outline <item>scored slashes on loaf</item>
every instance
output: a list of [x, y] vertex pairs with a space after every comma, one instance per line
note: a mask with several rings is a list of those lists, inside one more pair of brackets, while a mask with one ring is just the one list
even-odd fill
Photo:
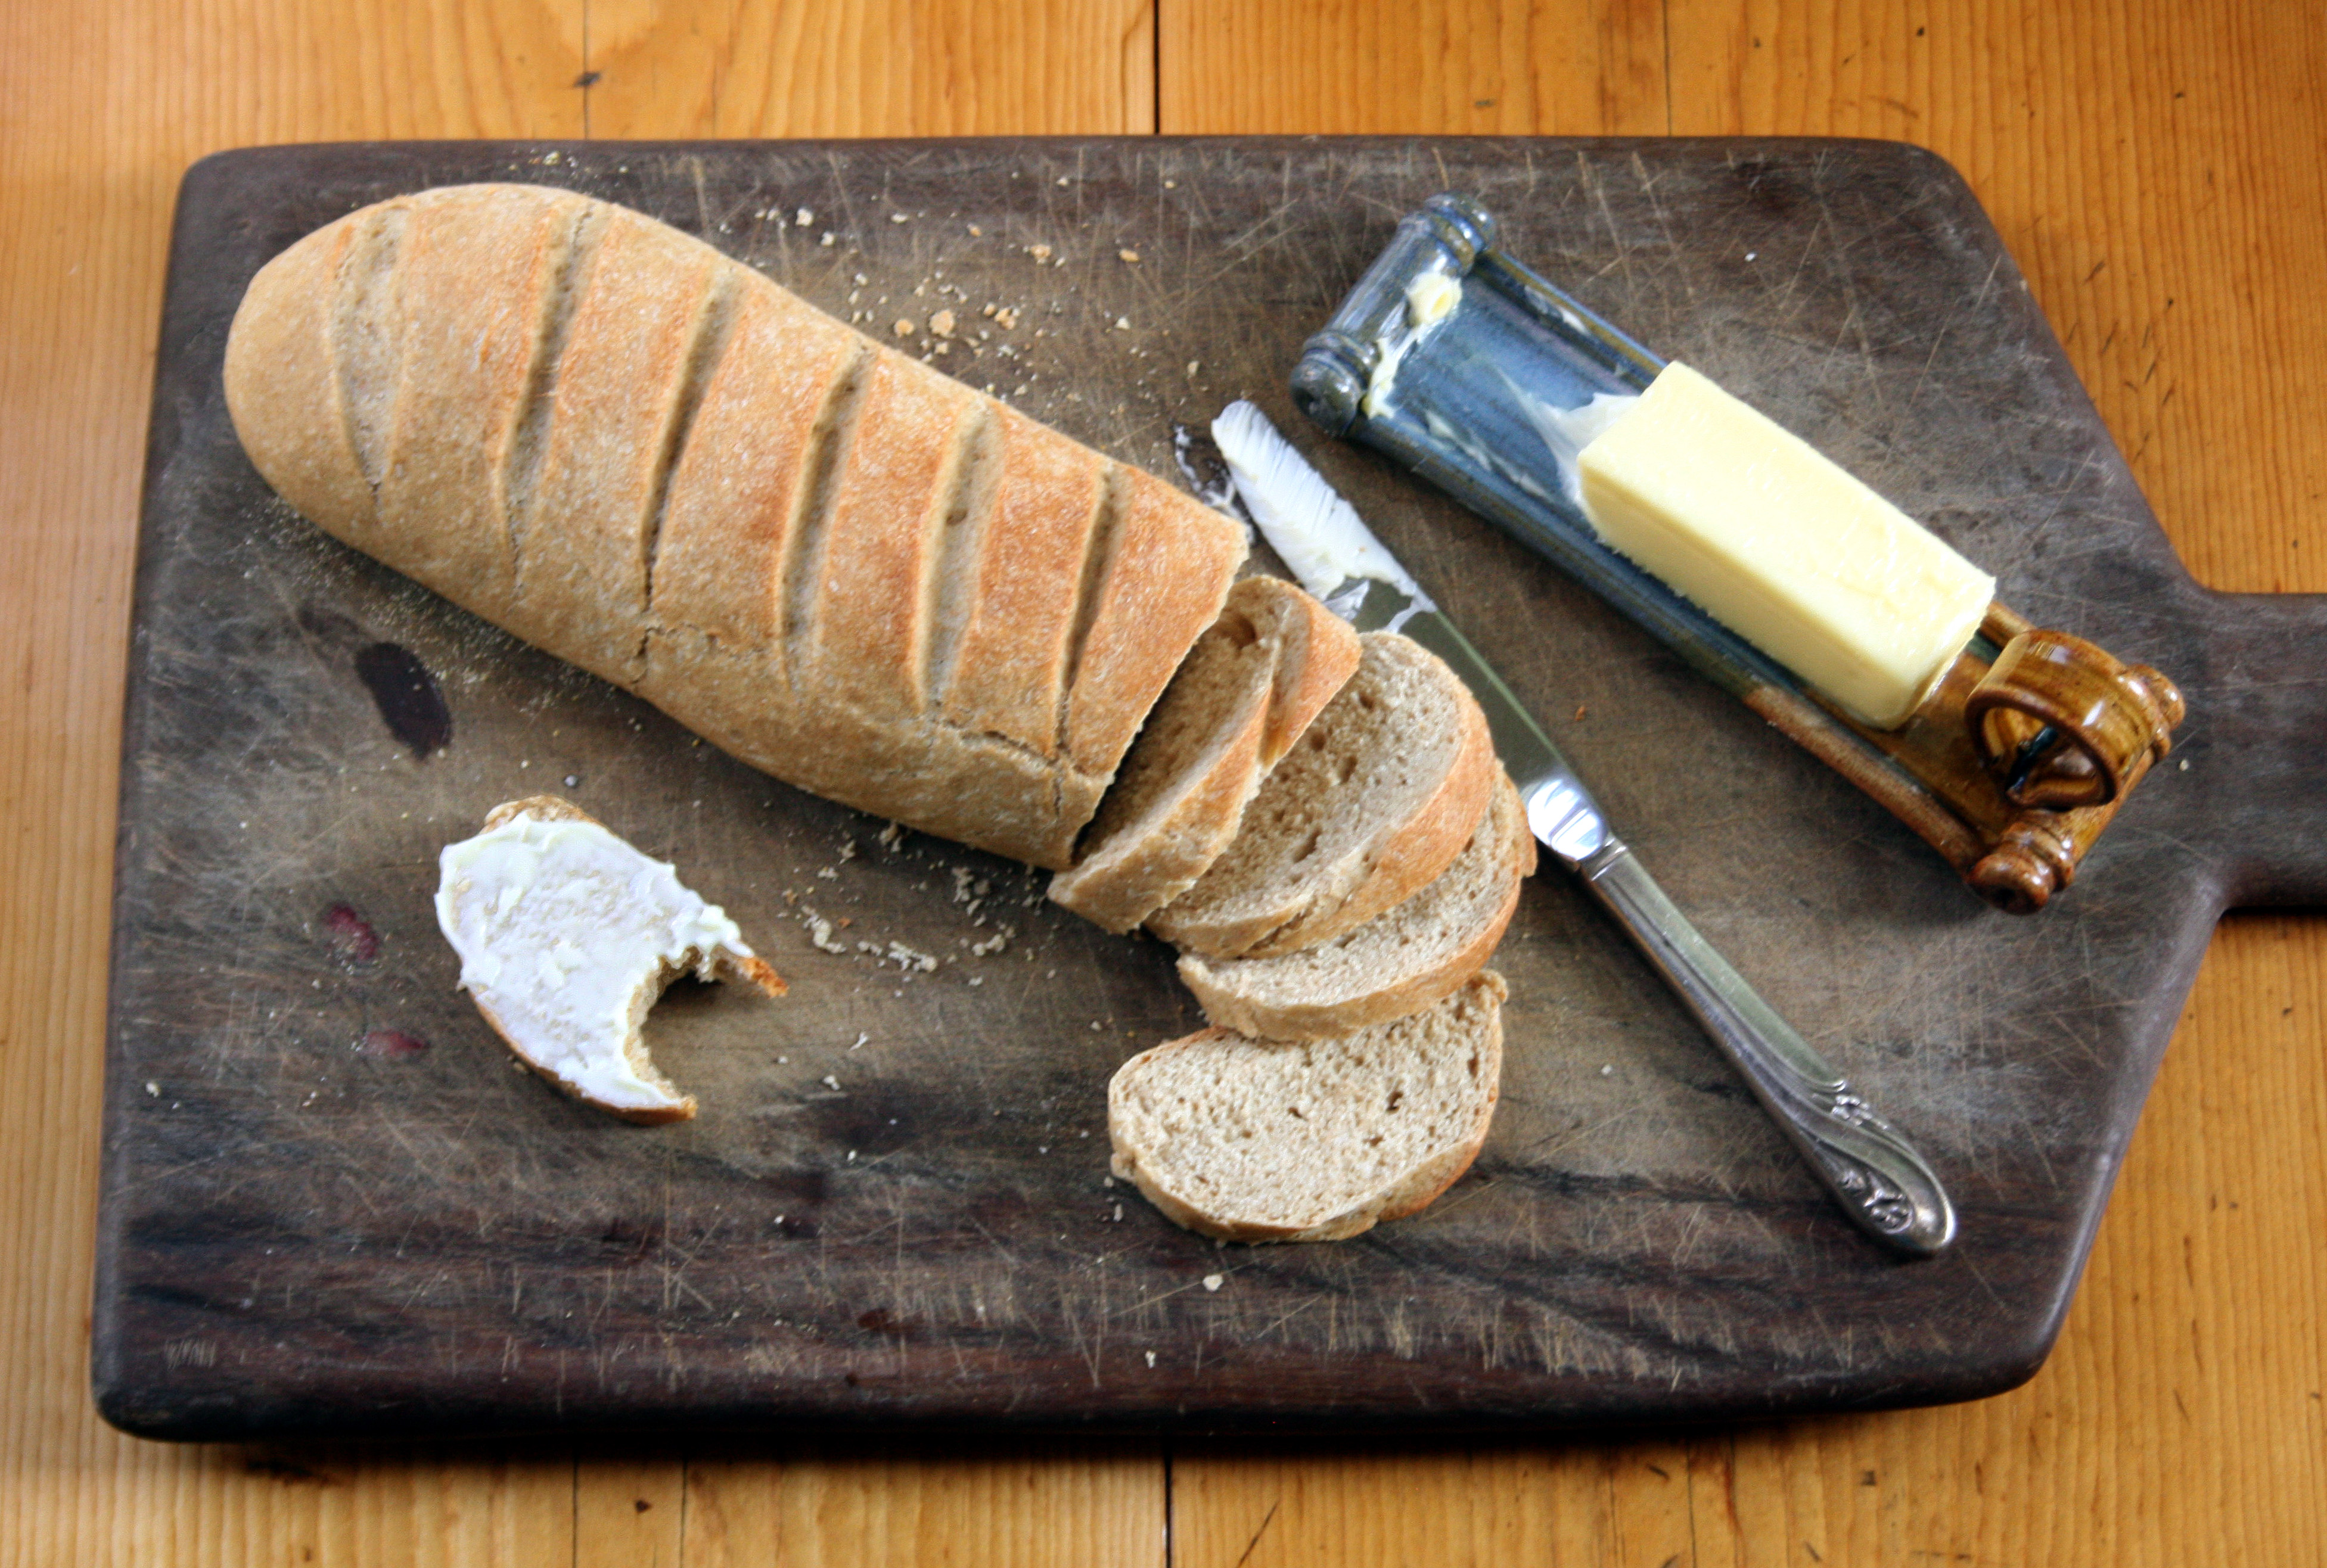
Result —
[[1147, 712], [1222, 603], [1246, 547], [1239, 527], [1146, 473], [1110, 460], [836, 322], [714, 247], [627, 210], [554, 189], [481, 184], [437, 189], [368, 206], [305, 237], [259, 270], [237, 313], [225, 358], [225, 389], [236, 430], [259, 473], [294, 507], [326, 530], [516, 635], [639, 695], [740, 759], [806, 789], [938, 835], [1060, 870]]

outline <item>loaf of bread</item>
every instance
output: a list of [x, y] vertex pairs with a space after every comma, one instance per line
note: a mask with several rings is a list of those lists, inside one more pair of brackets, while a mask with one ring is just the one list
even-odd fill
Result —
[[833, 320], [716, 249], [639, 214], [569, 192], [516, 184], [441, 188], [363, 208], [304, 238], [260, 269], [238, 311], [225, 353], [225, 390], [236, 430], [257, 471], [290, 504], [326, 530], [526, 640], [635, 692], [735, 756], [804, 789], [946, 837], [1061, 870], [1144, 718], [1225, 598], [1246, 546], [1238, 526], [1152, 477], [1104, 457]]
[[1136, 740], [1069, 870], [1052, 878], [1048, 896], [1111, 931], [1126, 932], [1194, 884], [1235, 837], [1246, 807], [1270, 770], [1356, 668], [1360, 653], [1357, 633], [1302, 588], [1279, 579], [1257, 574], [1237, 583], [1218, 619], [1198, 641]]

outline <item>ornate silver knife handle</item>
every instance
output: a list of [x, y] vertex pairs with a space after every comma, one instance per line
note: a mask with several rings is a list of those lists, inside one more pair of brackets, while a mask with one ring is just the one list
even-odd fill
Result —
[[1572, 776], [1539, 779], [1526, 791], [1530, 819], [1541, 839], [1569, 863], [1680, 997], [1855, 1222], [1874, 1237], [1906, 1253], [1929, 1256], [1948, 1246], [1956, 1232], [1956, 1214], [1937, 1176], [1914, 1148], [1751, 988], [1693, 927], [1603, 820]]

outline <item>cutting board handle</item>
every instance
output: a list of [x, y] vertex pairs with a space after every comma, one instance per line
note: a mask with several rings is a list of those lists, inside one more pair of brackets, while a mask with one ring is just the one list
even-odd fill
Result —
[[2201, 591], [2195, 610], [2201, 627], [2201, 668], [2175, 672], [2189, 700], [2189, 719], [2175, 738], [2175, 757], [2163, 764], [2158, 799], [2173, 801], [2181, 841], [2207, 847], [2220, 868], [2229, 907], [2327, 905], [2327, 594], [2214, 594]]

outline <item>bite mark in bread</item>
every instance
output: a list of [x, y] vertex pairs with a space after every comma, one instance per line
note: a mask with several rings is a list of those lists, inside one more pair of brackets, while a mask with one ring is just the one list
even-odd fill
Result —
[[772, 996], [784, 993], [784, 982], [744, 944], [734, 921], [679, 882], [671, 865], [650, 859], [571, 804], [555, 797], [532, 797], [495, 807], [481, 833], [443, 851], [435, 906], [441, 929], [462, 959], [461, 985], [520, 1061], [576, 1097], [631, 1121], [649, 1124], [691, 1118], [697, 1106], [654, 1066], [643, 1040], [643, 1020], [671, 979], [690, 971], [702, 979], [742, 978]]

